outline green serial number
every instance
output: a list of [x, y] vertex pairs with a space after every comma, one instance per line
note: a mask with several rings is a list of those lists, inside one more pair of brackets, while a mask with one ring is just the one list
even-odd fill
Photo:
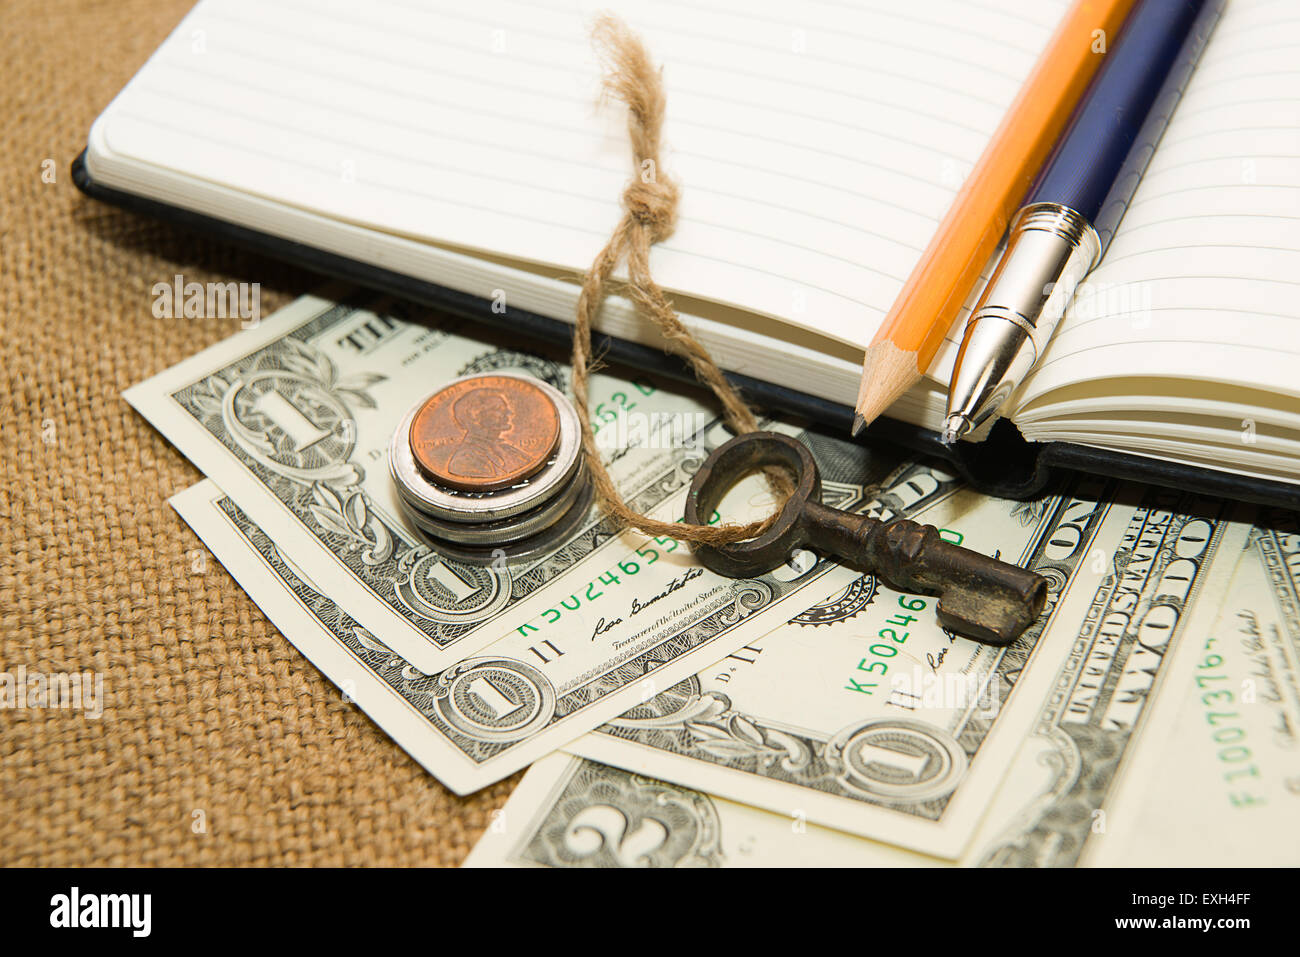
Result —
[[[895, 613], [883, 623], [887, 626], [879, 629], [874, 637], [880, 639], [867, 647], [868, 656], [861, 658], [856, 667], [856, 671], [879, 677], [886, 675], [889, 670], [889, 661], [899, 653], [898, 646], [904, 644], [910, 636], [910, 631], [904, 630], [918, 620], [917, 616], [906, 612], [922, 612], [928, 607], [927, 601], [920, 597], [910, 597], [904, 594], [897, 597], [898, 604], [903, 611]], [[878, 686], [878, 681], [859, 680], [857, 676], [850, 676], [844, 690], [873, 696]]]
[[[635, 557], [630, 554], [617, 561], [615, 565], [588, 582], [585, 589], [581, 588], [559, 602], [558, 606], [545, 609], [539, 614], [540, 623], [524, 623], [517, 628], [518, 633], [523, 636], [539, 632], [543, 626], [557, 624], [564, 616], [565, 611], [575, 612], [599, 599], [607, 593], [606, 588], [621, 588], [644, 567], [648, 567], [658, 561], [661, 555], [676, 551], [682, 543], [670, 537], [662, 536], [654, 539], [653, 543], [635, 549]], [[714, 509], [707, 524], [714, 525], [721, 521], [721, 513]]]
[[1259, 767], [1253, 760], [1253, 752], [1246, 742], [1247, 732], [1240, 722], [1241, 714], [1236, 708], [1237, 697], [1232, 689], [1221, 684], [1230, 680], [1222, 670], [1224, 658], [1211, 650], [1217, 639], [1211, 637], [1206, 642], [1204, 655], [1197, 665], [1195, 683], [1200, 692], [1199, 698], [1219, 763], [1225, 766], [1222, 774], [1224, 781], [1232, 786], [1227, 798], [1234, 807], [1247, 807], [1265, 804], [1264, 799], [1249, 789], [1249, 779], [1257, 779], [1260, 775]]
[[[889, 672], [890, 662], [899, 652], [898, 646], [904, 644], [910, 636], [910, 631], [904, 630], [917, 621], [918, 617], [910, 612], [923, 612], [928, 606], [928, 601], [920, 596], [898, 595], [897, 602], [902, 611], [885, 620], [884, 626], [870, 640], [874, 642], [867, 647], [868, 655], [860, 660], [855, 669], [855, 673], [848, 678], [843, 690], [873, 696], [880, 682], [862, 679], [857, 672], [881, 678]], [[961, 545], [964, 540], [962, 533], [949, 529], [939, 529], [940, 536], [955, 545]]]

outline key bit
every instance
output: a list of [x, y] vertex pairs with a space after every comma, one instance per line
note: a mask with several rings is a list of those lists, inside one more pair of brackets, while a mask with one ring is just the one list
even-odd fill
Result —
[[1042, 613], [1047, 597], [1047, 580], [1039, 574], [942, 540], [936, 527], [902, 519], [887, 522], [829, 507], [820, 502], [822, 484], [810, 449], [795, 439], [771, 431], [741, 434], [715, 450], [696, 473], [687, 497], [685, 520], [691, 524], [706, 520], [737, 480], [759, 469], [776, 466], [791, 474], [795, 488], [770, 529], [755, 538], [722, 546], [693, 545], [697, 559], [710, 570], [731, 577], [754, 577], [782, 565], [796, 548], [811, 548], [859, 571], [874, 574], [902, 591], [939, 592], [938, 619], [945, 628], [977, 641], [1002, 647], [1011, 643]]

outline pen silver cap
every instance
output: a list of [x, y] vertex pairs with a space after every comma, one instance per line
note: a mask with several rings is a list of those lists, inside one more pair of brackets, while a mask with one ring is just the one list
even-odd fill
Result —
[[1097, 233], [1085, 217], [1069, 207], [1053, 203], [1039, 203], [1021, 208], [1011, 225], [1007, 248], [980, 298], [965, 329], [951, 382], [944, 440], [950, 442], [975, 429], [999, 411], [1036, 362], [1080, 282], [1096, 264], [1101, 248]]

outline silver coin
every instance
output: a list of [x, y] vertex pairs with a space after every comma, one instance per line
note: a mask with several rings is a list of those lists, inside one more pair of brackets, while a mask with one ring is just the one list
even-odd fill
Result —
[[586, 518], [594, 498], [594, 490], [590, 482], [583, 481], [579, 487], [579, 496], [571, 509], [552, 524], [537, 534], [515, 541], [493, 545], [472, 545], [440, 538], [426, 533], [422, 533], [431, 546], [445, 557], [470, 563], [486, 565], [502, 560], [509, 564], [528, 562], [554, 552], [577, 532]]
[[[536, 501], [522, 496], [503, 510], [488, 508], [494, 503], [498, 504], [507, 492], [519, 492], [530, 488], [528, 480], [506, 489], [485, 493], [470, 493], [443, 487], [429, 482], [421, 474], [414, 479], [409, 474], [405, 474], [405, 482], [391, 466], [390, 473], [403, 504], [422, 514], [432, 516], [452, 516], [447, 519], [464, 525], [499, 521], [530, 510], [546, 500], [546, 495], [536, 495]], [[433, 508], [429, 502], [430, 490], [437, 490], [465, 504], [466, 509]], [[553, 457], [543, 467], [542, 472], [555, 466], [557, 460]], [[551, 487], [549, 494], [555, 494], [556, 489], [564, 487], [558, 483]], [[471, 512], [476, 503], [480, 508]]]
[[533, 510], [492, 522], [453, 522], [431, 517], [403, 503], [407, 516], [423, 534], [439, 539], [470, 545], [499, 545], [538, 534], [564, 517], [589, 486], [584, 465], [578, 471], [571, 482], [548, 500]]
[[[417, 467], [409, 439], [412, 419], [428, 400], [429, 395], [416, 402], [403, 417], [390, 442], [389, 459], [390, 473], [404, 501], [415, 510], [432, 517], [464, 523], [493, 522], [536, 508], [572, 479], [581, 459], [580, 424], [577, 414], [565, 396], [547, 383], [520, 373], [498, 372], [493, 375], [505, 375], [527, 380], [544, 391], [555, 405], [559, 419], [560, 431], [556, 452], [536, 474], [509, 488], [485, 492], [469, 492], [452, 489], [430, 482]], [[477, 376], [466, 376], [453, 381], [457, 382]]]

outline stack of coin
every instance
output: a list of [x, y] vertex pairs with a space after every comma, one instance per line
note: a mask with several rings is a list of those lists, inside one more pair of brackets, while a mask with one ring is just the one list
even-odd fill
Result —
[[531, 558], [555, 548], [578, 527], [591, 505], [592, 492], [581, 450], [579, 417], [562, 394], [547, 383], [522, 374], [502, 372], [461, 377], [414, 405], [403, 418], [393, 436], [390, 451], [390, 470], [408, 517], [437, 550], [453, 558], [484, 564], [499, 558], [514, 561]]

